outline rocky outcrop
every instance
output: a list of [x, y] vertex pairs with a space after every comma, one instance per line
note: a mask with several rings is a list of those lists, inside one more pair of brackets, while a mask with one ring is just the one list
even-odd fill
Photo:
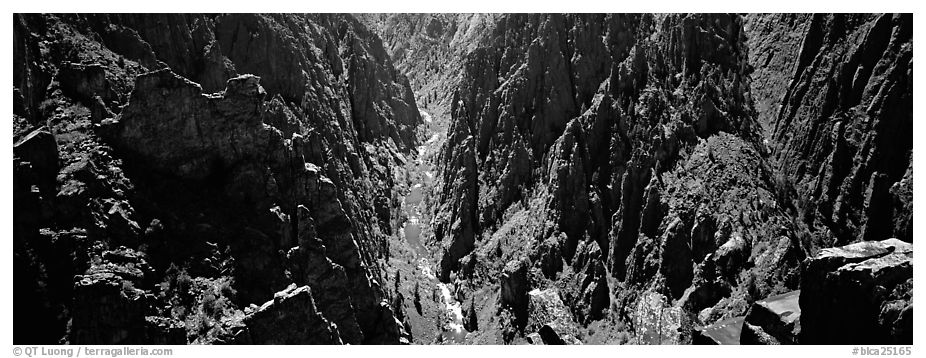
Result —
[[265, 303], [254, 312], [243, 319], [247, 328], [243, 333], [239, 333], [239, 343], [250, 344], [342, 344], [338, 331], [337, 326], [327, 321], [316, 309], [311, 289], [307, 286], [298, 287], [292, 285], [286, 289], [274, 295], [274, 299]]
[[295, 234], [298, 239], [299, 246], [290, 249], [287, 253], [287, 265], [292, 280], [300, 284], [307, 284], [315, 288], [315, 300], [322, 313], [337, 326], [337, 330], [346, 342], [357, 342], [362, 340], [362, 334], [351, 300], [349, 283], [345, 269], [331, 261], [326, 255], [327, 249], [317, 235], [314, 220], [305, 206], [298, 206], [297, 211], [297, 230]]
[[175, 319], [158, 316], [152, 316], [150, 315], [145, 317], [146, 323], [146, 338], [144, 342], [146, 344], [181, 345], [187, 343], [187, 331], [185, 323]]
[[852, 342], [876, 344], [912, 344], [913, 295], [912, 291], [913, 245], [896, 239], [890, 239], [885, 241], [862, 242], [845, 246], [825, 249], [803, 263], [800, 300], [801, 320], [800, 343], [805, 344], [840, 344]]
[[574, 323], [574, 319], [569, 310], [560, 298], [559, 293], [555, 290], [551, 289], [543, 290], [535, 289], [528, 293], [529, 299], [528, 309], [529, 317], [525, 330], [529, 332], [537, 332], [541, 337], [543, 342], [548, 345], [555, 344], [566, 344], [567, 342], [573, 344], [577, 341], [575, 336], [578, 331]]
[[[149, 322], [146, 318], [147, 307], [154, 300], [153, 296], [136, 287], [146, 287], [146, 280], [151, 280], [152, 269], [141, 254], [123, 247], [116, 251], [107, 251], [93, 259], [92, 265], [84, 274], [75, 277], [73, 312], [69, 340], [76, 344], [139, 344], [152, 341], [148, 334], [158, 331], [148, 329], [149, 325], [156, 326], [158, 322]], [[187, 343], [183, 334], [183, 339], [180, 343]]]
[[440, 197], [444, 202], [435, 229], [436, 240], [441, 240], [445, 236], [450, 237], [441, 254], [441, 280], [446, 282], [451, 272], [459, 269], [459, 260], [475, 249], [475, 243], [478, 230], [478, 220], [476, 202], [478, 191], [476, 178], [477, 174], [474, 142], [471, 137], [467, 137], [461, 144], [463, 151], [454, 153], [451, 163], [460, 168], [456, 173], [444, 172], [444, 179], [445, 185]]
[[[260, 77], [244, 76], [231, 79], [221, 97], [211, 98], [203, 93], [201, 86], [166, 69], [141, 75], [138, 79], [128, 106], [121, 114], [113, 130], [120, 145], [149, 160], [155, 170], [171, 173], [185, 179], [194, 180], [203, 180], [221, 170], [231, 170], [237, 163], [250, 160], [282, 146], [283, 137], [261, 122], [260, 110], [265, 92], [259, 84]], [[180, 107], [174, 103], [187, 103]]]
[[61, 84], [62, 91], [67, 95], [89, 104], [98, 97], [106, 104], [120, 103], [119, 94], [111, 86], [106, 77], [106, 70], [104, 66], [98, 63], [85, 65], [76, 63], [69, 63], [65, 62], [59, 69], [55, 79]]
[[559, 335], [552, 327], [548, 325], [544, 325], [538, 332], [539, 335], [544, 345], [565, 345], [566, 341], [561, 337]]
[[582, 242], [578, 249], [578, 253], [573, 263], [577, 267], [582, 267], [570, 278], [565, 276], [560, 295], [571, 311], [577, 322], [586, 323], [603, 318], [610, 302], [609, 276], [602, 259], [602, 253], [599, 246], [595, 243]]

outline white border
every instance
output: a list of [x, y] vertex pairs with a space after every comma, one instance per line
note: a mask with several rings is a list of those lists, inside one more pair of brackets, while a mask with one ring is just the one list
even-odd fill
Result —
[[[662, 0], [628, 1], [613, 0], [605, 1], [571, 0], [545, 1], [456, 0], [314, 1], [290, 1], [268, 0], [241, 2], [232, 1], [170, 0], [142, 1], [77, 1], [51, 0], [38, 2], [19, 1], [5, 4], [10, 10], [6, 18], [10, 20], [14, 12], [355, 12], [721, 12], [919, 12], [921, 5], [912, 1], [840, 1], [778, 0], [759, 2], [740, 0], [712, 1], [706, 4], [699, 1], [668, 1]], [[566, 358], [588, 356], [597, 358], [649, 356], [670, 357], [732, 357], [743, 358], [817, 356], [853, 357], [850, 346], [710, 347], [702, 346], [571, 346], [567, 347], [513, 346], [427, 346], [393, 347], [357, 346], [350, 347], [328, 346], [303, 347], [297, 346], [237, 347], [167, 346], [174, 349], [174, 357], [195, 357], [206, 356], [239, 357], [270, 356], [331, 357], [351, 356], [366, 357], [468, 357], [520, 356]], [[4, 345], [0, 349], [0, 354], [12, 356], [12, 222], [11, 169], [12, 149], [11, 145], [3, 149], [8, 162], [3, 167], [2, 186], [8, 189], [0, 191], [4, 202], [2, 224], [7, 253], [2, 256], [5, 268], [1, 285], [5, 292], [0, 294], [4, 307], [1, 314]], [[12, 28], [8, 22], [3, 28], [3, 41], [7, 54], [3, 58], [5, 83], [12, 83]], [[914, 97], [914, 152], [921, 152], [926, 137], [916, 115], [922, 113], [921, 102]], [[921, 355], [923, 330], [923, 308], [915, 312], [914, 327], [915, 337], [914, 354]], [[12, 85], [4, 90], [4, 112], [12, 113]], [[12, 122], [8, 119], [2, 127], [8, 141], [12, 141]], [[915, 172], [924, 173], [924, 158], [914, 157]], [[926, 188], [922, 173], [914, 179], [915, 187]], [[923, 287], [923, 273], [915, 272], [915, 286]], [[914, 200], [914, 213], [926, 210], [920, 201]], [[921, 38], [921, 26], [914, 26], [914, 38]], [[914, 58], [920, 58], [920, 51], [914, 47]], [[916, 228], [925, 222], [914, 218]], [[914, 86], [920, 76], [914, 73]]]

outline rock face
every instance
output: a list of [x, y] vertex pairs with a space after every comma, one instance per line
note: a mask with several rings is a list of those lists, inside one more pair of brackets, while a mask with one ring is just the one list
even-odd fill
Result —
[[909, 131], [912, 124], [912, 18], [909, 14], [809, 15], [782, 15], [749, 15], [747, 22], [751, 48], [751, 64], [755, 69], [753, 87], [760, 90], [758, 101], [768, 109], [761, 118], [772, 139], [777, 168], [784, 178], [793, 183], [797, 198], [807, 198], [799, 205], [806, 223], [820, 240], [832, 234], [840, 246], [859, 240], [880, 240], [893, 236], [908, 242], [913, 241], [906, 198], [890, 188], [911, 185], [903, 180], [910, 167], [912, 159], [912, 137]]
[[[334, 343], [398, 343], [404, 331], [383, 288], [379, 260], [386, 255], [386, 236], [394, 232], [392, 163], [417, 145], [415, 128], [422, 122], [406, 78], [393, 67], [378, 37], [349, 15], [34, 14], [15, 16], [15, 154], [17, 213], [15, 235], [18, 279], [17, 302], [35, 302], [36, 321], [17, 314], [15, 325], [49, 329], [23, 329], [16, 342], [121, 343], [173, 342]], [[146, 255], [150, 270], [141, 281], [98, 268], [92, 257], [122, 245]], [[280, 290], [283, 300], [253, 315], [247, 338], [240, 337], [242, 309], [272, 298]], [[279, 328], [292, 323], [300, 328], [288, 336], [277, 336]], [[314, 333], [329, 332], [328, 339]], [[74, 322], [67, 333], [67, 319]]]
[[[153, 169], [173, 174], [188, 180], [203, 180], [221, 170], [231, 170], [238, 162], [253, 161], [257, 157], [282, 146], [283, 137], [262, 123], [260, 109], [266, 93], [259, 84], [260, 78], [248, 75], [230, 79], [221, 97], [211, 98], [203, 93], [199, 85], [166, 69], [139, 75], [128, 105], [120, 115], [114, 133], [120, 145], [142, 157], [149, 158]], [[174, 103], [185, 103], [181, 107]]]
[[[530, 266], [540, 268], [547, 283], [561, 286], [564, 301], [582, 323], [634, 310], [644, 291], [663, 294], [695, 321], [681, 324], [708, 325], [745, 314], [757, 299], [801, 288], [801, 263], [811, 251], [838, 243], [884, 238], [908, 227], [910, 147], [905, 140], [889, 144], [881, 141], [899, 128], [910, 128], [909, 15], [602, 15], [502, 14], [490, 19], [483, 37], [465, 37], [466, 54], [450, 53], [442, 64], [459, 57], [461, 72], [448, 107], [451, 120], [438, 164], [441, 173], [433, 215], [435, 239], [441, 243], [441, 280], [462, 269], [461, 260], [474, 252], [508, 263], [520, 251], [531, 247]], [[451, 31], [461, 40], [459, 16], [384, 16], [368, 20], [389, 36], [389, 48], [408, 70], [440, 79], [414, 57], [444, 45]], [[901, 160], [873, 162], [871, 153], [882, 149]]]
[[845, 344], [851, 342], [876, 342], [894, 344], [912, 344], [913, 290], [912, 284], [913, 266], [913, 245], [895, 239], [873, 242], [862, 242], [845, 246], [826, 249], [803, 263], [800, 300], [801, 316], [800, 342], [806, 344]]
[[[583, 322], [602, 318], [608, 308], [632, 311], [637, 292], [654, 288], [676, 301], [696, 282], [695, 271], [710, 253], [720, 260], [724, 281], [714, 286], [740, 287], [740, 272], [751, 270], [752, 246], [763, 245], [791, 220], [777, 197], [761, 131], [749, 91], [749, 61], [743, 18], [733, 15], [708, 16], [594, 15], [548, 15], [503, 15], [496, 20], [490, 37], [481, 40], [476, 48], [466, 55], [463, 73], [451, 104], [451, 123], [440, 161], [443, 183], [435, 213], [435, 236], [449, 248], [441, 266], [456, 271], [459, 259], [471, 251], [479, 251], [484, 233], [505, 232], [516, 224], [522, 239], [547, 251], [536, 256], [546, 277], [564, 284], [563, 298]], [[777, 285], [776, 273], [762, 272], [763, 286]], [[568, 263], [570, 273], [557, 280], [557, 261]], [[797, 270], [799, 259], [780, 266], [783, 271]], [[525, 212], [527, 223], [507, 219], [518, 212]], [[706, 298], [708, 308], [726, 297]], [[720, 248], [734, 237], [733, 247]]]

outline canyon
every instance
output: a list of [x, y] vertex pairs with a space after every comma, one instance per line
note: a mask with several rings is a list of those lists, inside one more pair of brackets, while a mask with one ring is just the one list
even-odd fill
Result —
[[13, 160], [14, 344], [912, 344], [913, 137], [912, 14], [15, 14], [14, 22]]

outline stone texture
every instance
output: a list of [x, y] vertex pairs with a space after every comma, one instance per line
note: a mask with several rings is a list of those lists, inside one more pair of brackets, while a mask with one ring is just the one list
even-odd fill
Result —
[[912, 245], [896, 239], [890, 239], [885, 241], [862, 242], [845, 246], [826, 249], [805, 261], [802, 270], [801, 292], [800, 297], [801, 321], [800, 344], [838, 344], [852, 342], [878, 344], [912, 344], [912, 299], [913, 249]]
[[894, 230], [894, 224], [905, 220], [907, 208], [891, 206], [889, 188], [903, 179], [912, 157], [912, 139], [908, 130], [912, 122], [912, 99], [910, 90], [912, 67], [912, 17], [908, 14], [816, 14], [812, 15], [757, 15], [749, 17], [749, 34], [757, 56], [751, 56], [751, 64], [757, 69], [753, 77], [761, 90], [760, 103], [770, 107], [763, 119], [772, 138], [777, 167], [795, 186], [797, 197], [808, 198], [799, 204], [807, 213], [804, 218], [813, 231], [825, 237], [827, 229], [843, 245], [859, 240], [878, 240], [894, 236], [908, 242], [913, 239], [907, 232]]
[[244, 322], [246, 324], [248, 337], [244, 342], [251, 344], [337, 344], [341, 342], [336, 325], [328, 322], [316, 309], [311, 290], [308, 286], [297, 287], [292, 285], [285, 290], [275, 294], [274, 299], [260, 306], [257, 311], [245, 317]]

